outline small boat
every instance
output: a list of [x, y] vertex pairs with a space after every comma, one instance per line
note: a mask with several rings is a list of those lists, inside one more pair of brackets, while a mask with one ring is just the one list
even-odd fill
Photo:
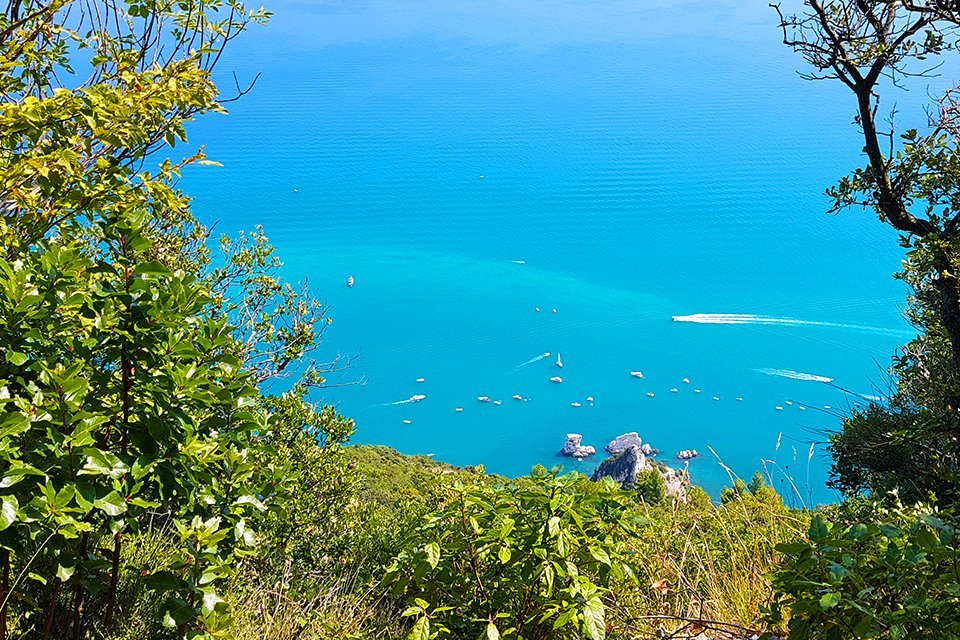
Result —
[[775, 409], [779, 411], [783, 411], [784, 409], [784, 407], [782, 406], [776, 406]]
[[690, 382], [689, 378], [686, 378], [686, 377], [682, 379], [682, 383], [684, 383], [689, 384]]
[[477, 399], [478, 401], [487, 403], [491, 402], [491, 398], [487, 396], [478, 396]]
[[416, 395], [412, 395], [410, 399], [409, 398], [410, 402], [418, 402], [424, 400], [426, 397], [426, 395], [420, 394]]
[[719, 397], [715, 396], [713, 396], [713, 400], [715, 401], [719, 401], [720, 399]]
[[636, 378], [642, 379], [644, 376], [642, 372], [638, 371], [634, 371], [630, 372], [630, 375]]
[[824, 409], [827, 409], [828, 410], [832, 408], [830, 405], [824, 405]]
[[346, 283], [348, 287], [353, 287], [355, 283], [355, 278], [351, 275], [347, 278], [347, 283]]
[[571, 405], [573, 407], [580, 407], [583, 405], [579, 402], [572, 402]]
[[456, 407], [455, 410], [455, 412], [462, 412], [463, 410], [463, 408], [461, 407]]
[[785, 403], [787, 405], [792, 405], [794, 404], [793, 401], [789, 400], [786, 400]]
[[553, 308], [552, 311], [553, 313], [557, 313], [557, 309], [555, 308]]
[[412, 423], [412, 421], [408, 419], [404, 419], [406, 420], [403, 420], [403, 424], [408, 425]]
[[535, 307], [535, 312], [540, 312], [540, 307]]
[[556, 363], [557, 368], [562, 368], [563, 366], [560, 353], [558, 352]]
[[498, 400], [496, 400], [492, 402], [494, 403], [492, 404], [497, 405], [502, 405], [502, 401]]
[[701, 390], [699, 389], [694, 389], [695, 393], [701, 393]]
[[555, 376], [548, 379], [552, 382], [557, 383], [562, 383], [563, 379], [559, 376]]
[[739, 401], [743, 401], [743, 397], [737, 397], [736, 400]]
[[416, 381], [418, 383], [423, 383], [425, 382], [425, 378], [424, 378], [420, 377], [422, 378], [417, 378]]
[[673, 393], [678, 393], [678, 388], [671, 388], [670, 392], [671, 391]]
[[512, 396], [513, 399], [518, 401], [522, 401], [524, 400], [523, 396], [519, 394], [516, 394]]
[[798, 409], [802, 411], [805, 411], [806, 409], [806, 407], [802, 406], [798, 406]]
[[526, 264], [525, 260], [513, 260], [512, 262], [515, 264], [521, 265], [525, 265]]
[[586, 399], [587, 402], [592, 404], [594, 402], [594, 398], [592, 396], [588, 396]]
[[652, 398], [656, 396], [655, 395], [653, 392], [649, 392], [648, 391], [647, 396]]

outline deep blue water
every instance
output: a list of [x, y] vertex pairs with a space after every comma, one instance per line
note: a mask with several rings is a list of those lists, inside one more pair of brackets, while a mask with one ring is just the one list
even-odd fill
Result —
[[[325, 389], [315, 399], [334, 403], [357, 422], [356, 442], [376, 443], [507, 474], [525, 474], [536, 463], [552, 465], [568, 431], [599, 448], [619, 433], [637, 431], [669, 460], [682, 447], [706, 454], [691, 464], [694, 479], [715, 493], [729, 479], [708, 446], [737, 474], [748, 477], [766, 460], [778, 460], [777, 485], [790, 474], [806, 501], [830, 501], [822, 441], [857, 398], [821, 382], [770, 375], [761, 368], [827, 376], [852, 393], [884, 394], [890, 353], [912, 334], [902, 317], [904, 290], [892, 277], [901, 258], [894, 233], [863, 211], [829, 217], [823, 189], [859, 161], [850, 94], [838, 84], [804, 82], [794, 72], [800, 61], [780, 44], [775, 17], [764, 1], [723, 0], [716, 3], [507, 1], [483, 2], [425, 0], [420, 2], [275, 2], [275, 20], [239, 39], [221, 67], [224, 91], [261, 74], [252, 92], [229, 107], [232, 115], [208, 117], [191, 128], [191, 138], [225, 166], [191, 169], [183, 181], [201, 218], [230, 233], [262, 224], [284, 258], [289, 279], [308, 278], [334, 317], [319, 357], [356, 356], [334, 383], [363, 379], [365, 384]], [[747, 324], [674, 322], [673, 315], [746, 314]], [[899, 96], [900, 119], [921, 118], [918, 91]], [[563, 353], [563, 370], [552, 368], [553, 357], [517, 368], [543, 352]], [[478, 394], [502, 400], [502, 405], [479, 403]], [[588, 471], [598, 460], [565, 464]], [[422, 403], [390, 404], [423, 393]]]

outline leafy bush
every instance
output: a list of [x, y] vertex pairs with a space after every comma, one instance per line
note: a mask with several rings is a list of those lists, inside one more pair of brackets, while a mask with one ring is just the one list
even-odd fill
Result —
[[654, 469], [647, 469], [637, 473], [634, 488], [639, 499], [648, 504], [655, 505], [660, 503], [666, 498], [666, 484], [664, 478], [658, 470]]
[[866, 638], [899, 639], [960, 639], [960, 538], [956, 527], [925, 508], [884, 510], [876, 507], [873, 514], [857, 514], [853, 521], [844, 518], [846, 509], [841, 509], [839, 522], [829, 522], [819, 514], [812, 518], [806, 540], [778, 545], [778, 549], [786, 556], [775, 577], [778, 598], [769, 612], [772, 622], [781, 622], [789, 609], [790, 638], [794, 640], [842, 640]]
[[559, 469], [548, 472], [540, 466], [528, 477], [502, 484], [456, 482], [444, 508], [428, 517], [384, 576], [383, 583], [411, 604], [404, 614], [415, 618], [409, 638], [467, 638], [485, 634], [488, 639], [604, 638], [606, 625], [606, 600], [610, 600], [610, 580], [632, 577], [625, 542], [637, 520], [630, 514], [631, 499], [612, 483], [595, 484], [578, 474], [559, 475]]

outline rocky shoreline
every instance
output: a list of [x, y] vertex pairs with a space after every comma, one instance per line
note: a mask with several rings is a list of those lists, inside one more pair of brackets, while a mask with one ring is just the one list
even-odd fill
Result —
[[[648, 443], [644, 443], [637, 432], [629, 432], [616, 437], [603, 448], [611, 457], [604, 459], [593, 472], [591, 479], [597, 481], [605, 477], [610, 477], [624, 489], [629, 490], [635, 487], [639, 473], [655, 469], [663, 478], [666, 489], [666, 495], [682, 501], [686, 500], [686, 494], [689, 483], [689, 474], [684, 470], [675, 469], [652, 458], [660, 453]], [[595, 447], [582, 444], [582, 434], [569, 433], [560, 454], [580, 459], [595, 455], [596, 451]], [[681, 450], [676, 457], [680, 460], [688, 460], [700, 455], [696, 450]]]

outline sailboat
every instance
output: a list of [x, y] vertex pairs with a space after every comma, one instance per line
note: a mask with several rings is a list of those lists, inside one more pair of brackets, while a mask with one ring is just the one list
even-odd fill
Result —
[[556, 363], [557, 368], [562, 368], [563, 366], [560, 353], [558, 352]]

